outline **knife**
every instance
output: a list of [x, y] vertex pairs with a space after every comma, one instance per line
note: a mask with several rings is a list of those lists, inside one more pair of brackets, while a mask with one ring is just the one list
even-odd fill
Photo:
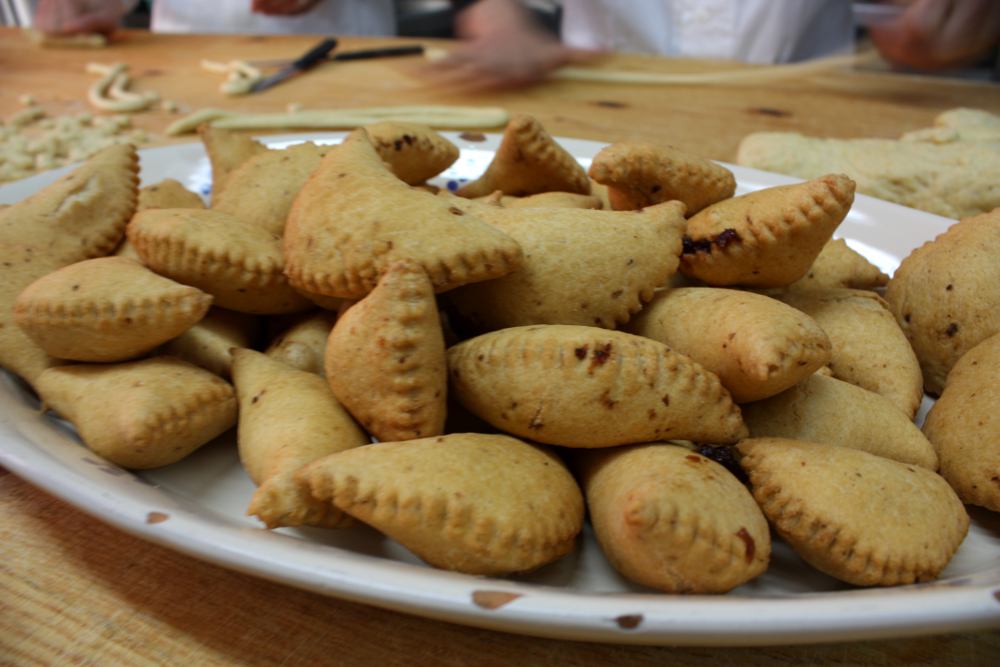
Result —
[[[424, 45], [404, 45], [402, 46], [367, 49], [329, 54], [325, 57], [325, 61], [346, 61], [388, 57], [394, 57], [423, 54], [425, 50]], [[249, 65], [262, 68], [273, 67], [282, 67], [290, 64], [289, 59], [270, 59], [268, 60], [254, 60], [246, 61]]]
[[273, 74], [263, 78], [252, 85], [249, 92], [254, 93], [266, 90], [290, 78], [298, 75], [310, 69], [319, 63], [325, 61], [329, 52], [337, 46], [337, 39], [332, 37], [323, 40], [300, 57], [285, 67]]

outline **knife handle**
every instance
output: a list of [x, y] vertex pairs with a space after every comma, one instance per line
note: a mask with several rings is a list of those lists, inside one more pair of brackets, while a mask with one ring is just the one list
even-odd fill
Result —
[[337, 43], [337, 39], [332, 37], [324, 40], [318, 44], [292, 63], [292, 67], [301, 70], [307, 69], [326, 59], [328, 53], [336, 47]]
[[354, 60], [421, 54], [424, 50], [423, 45], [406, 46], [381, 48], [337, 53], [330, 57], [331, 60], [339, 61]]

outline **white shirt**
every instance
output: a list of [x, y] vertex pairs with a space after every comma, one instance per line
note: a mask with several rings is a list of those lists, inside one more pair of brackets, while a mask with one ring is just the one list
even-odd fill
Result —
[[562, 39], [568, 45], [581, 48], [680, 56], [740, 60], [756, 63], [788, 62], [847, 52], [853, 48], [854, 24], [851, 3], [846, 0], [563, 0]]
[[251, 12], [251, 0], [154, 0], [152, 4], [151, 29], [157, 32], [273, 34], [278, 33], [296, 33], [332, 35], [393, 35], [396, 31], [394, 0], [323, 0], [307, 12], [295, 15], [277, 16]]

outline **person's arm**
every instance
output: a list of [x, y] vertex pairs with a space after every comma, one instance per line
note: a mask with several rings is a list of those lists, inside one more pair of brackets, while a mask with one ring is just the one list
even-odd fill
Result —
[[1000, 3], [995, 0], [915, 0], [908, 3], [906, 9], [896, 18], [884, 24], [870, 27], [870, 35], [873, 43], [883, 56], [892, 63], [917, 69], [932, 70], [970, 65], [987, 56], [1000, 42]]
[[480, 0], [473, 2], [452, 2], [456, 9], [455, 33], [463, 42], [451, 51], [447, 58], [438, 63], [438, 71], [454, 80], [480, 87], [498, 87], [524, 85], [542, 79], [550, 71], [565, 64], [590, 57], [592, 53], [569, 48], [563, 45], [557, 37], [539, 26], [528, 10], [515, 0]]
[[122, 17], [135, 7], [139, 0], [39, 0], [33, 19], [33, 27], [44, 33], [56, 35], [65, 35], [87, 33], [95, 33], [110, 34], [118, 27]]
[[251, 9], [252, 12], [270, 15], [295, 15], [303, 13], [310, 10], [318, 4], [321, 0], [252, 0]]

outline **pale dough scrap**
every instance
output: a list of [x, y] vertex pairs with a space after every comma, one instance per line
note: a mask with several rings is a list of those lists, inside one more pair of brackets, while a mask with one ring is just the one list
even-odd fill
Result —
[[737, 159], [738, 164], [805, 178], [814, 178], [830, 172], [845, 173], [856, 181], [859, 192], [904, 205], [956, 219], [989, 211], [1000, 206], [1000, 180], [994, 177], [1000, 170], [1000, 133], [996, 129], [1000, 119], [992, 114], [960, 113], [956, 110], [942, 115], [944, 119], [933, 135], [912, 135], [901, 140], [871, 138], [839, 139], [808, 137], [794, 133], [761, 132], [748, 135], [741, 143]]

